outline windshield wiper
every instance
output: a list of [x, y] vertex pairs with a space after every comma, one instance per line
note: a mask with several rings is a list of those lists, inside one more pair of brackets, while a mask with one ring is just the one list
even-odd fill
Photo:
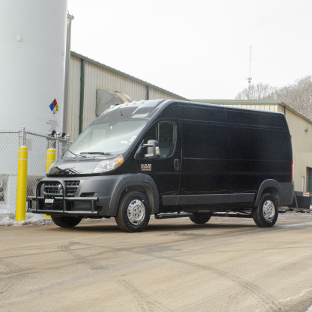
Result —
[[107, 152], [82, 152], [79, 154], [92, 154], [107, 155], [113, 155], [111, 153]]
[[75, 156], [78, 157], [84, 157], [84, 158], [87, 156], [83, 156], [79, 154], [77, 154], [73, 152], [68, 149], [67, 148], [66, 153], [68, 151], [69, 152]]

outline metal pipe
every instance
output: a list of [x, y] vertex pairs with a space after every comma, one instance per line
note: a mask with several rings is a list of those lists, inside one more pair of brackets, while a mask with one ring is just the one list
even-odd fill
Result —
[[21, 140], [20, 145], [25, 146], [26, 146], [26, 134], [25, 127], [22, 127], [21, 130]]
[[85, 60], [83, 59], [81, 59], [81, 69], [80, 86], [80, 103], [79, 120], [79, 135], [82, 131], [83, 125], [83, 117], [84, 99], [84, 92], [85, 74]]
[[68, 13], [67, 16], [67, 30], [66, 45], [66, 49], [65, 70], [64, 91], [63, 116], [63, 131], [65, 132], [67, 131], [66, 126], [67, 116], [68, 96], [68, 89], [69, 73], [69, 69], [71, 50], [71, 23], [74, 18], [74, 16]]
[[59, 152], [60, 154], [59, 149], [59, 145], [60, 141], [61, 133], [56, 133], [56, 156], [55, 160], [56, 162], [59, 158]]

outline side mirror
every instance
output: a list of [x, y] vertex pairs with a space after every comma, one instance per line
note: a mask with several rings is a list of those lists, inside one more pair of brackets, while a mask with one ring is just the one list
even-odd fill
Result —
[[[142, 141], [135, 154], [134, 157], [135, 160], [139, 160], [143, 157], [150, 160], [155, 160], [160, 158], [159, 149], [159, 145], [158, 141], [154, 140], [148, 140], [147, 144], [143, 144], [145, 143]], [[144, 154], [143, 156], [143, 152], [146, 147], [147, 149], [147, 154]]]
[[160, 157], [159, 149], [159, 145], [158, 141], [154, 140], [148, 140], [147, 144], [143, 144], [143, 147], [147, 147], [147, 154], [144, 154], [144, 156], [145, 158], [150, 160], [159, 159]]

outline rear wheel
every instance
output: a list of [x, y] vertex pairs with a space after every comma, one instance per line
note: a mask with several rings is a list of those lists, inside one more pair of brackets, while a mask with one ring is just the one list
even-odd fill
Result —
[[61, 227], [67, 228], [71, 228], [74, 227], [79, 224], [82, 218], [76, 217], [71, 217], [51, 216], [52, 219], [55, 224]]
[[192, 216], [189, 217], [191, 221], [197, 224], [203, 224], [207, 223], [210, 219], [212, 215], [211, 213], [193, 213]]
[[263, 195], [262, 194], [258, 207], [253, 208], [252, 216], [254, 220], [255, 223], [260, 227], [271, 227], [276, 223], [278, 216], [278, 211], [277, 202], [275, 197], [268, 193]]
[[125, 194], [122, 198], [120, 202], [118, 211], [115, 219], [118, 226], [121, 230], [129, 232], [138, 232], [143, 230], [147, 226], [150, 219], [150, 208], [148, 200], [143, 192], [133, 191]]

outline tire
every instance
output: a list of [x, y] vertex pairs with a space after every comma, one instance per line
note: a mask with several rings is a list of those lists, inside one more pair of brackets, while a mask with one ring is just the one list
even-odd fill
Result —
[[150, 208], [148, 200], [143, 192], [133, 191], [125, 194], [122, 198], [120, 202], [116, 217], [115, 218], [117, 224], [120, 229], [127, 232], [138, 232], [143, 230], [147, 226], [150, 219]]
[[278, 216], [278, 212], [277, 201], [275, 197], [268, 193], [263, 195], [262, 194], [258, 207], [255, 207], [252, 212], [252, 216], [254, 220], [255, 223], [260, 227], [271, 227], [276, 223]]
[[203, 224], [207, 223], [210, 219], [212, 215], [211, 213], [193, 213], [192, 216], [189, 217], [192, 222], [198, 224]]
[[51, 216], [52, 219], [55, 224], [61, 227], [66, 228], [72, 228], [79, 224], [82, 218], [76, 217], [67, 217], [55, 216]]

